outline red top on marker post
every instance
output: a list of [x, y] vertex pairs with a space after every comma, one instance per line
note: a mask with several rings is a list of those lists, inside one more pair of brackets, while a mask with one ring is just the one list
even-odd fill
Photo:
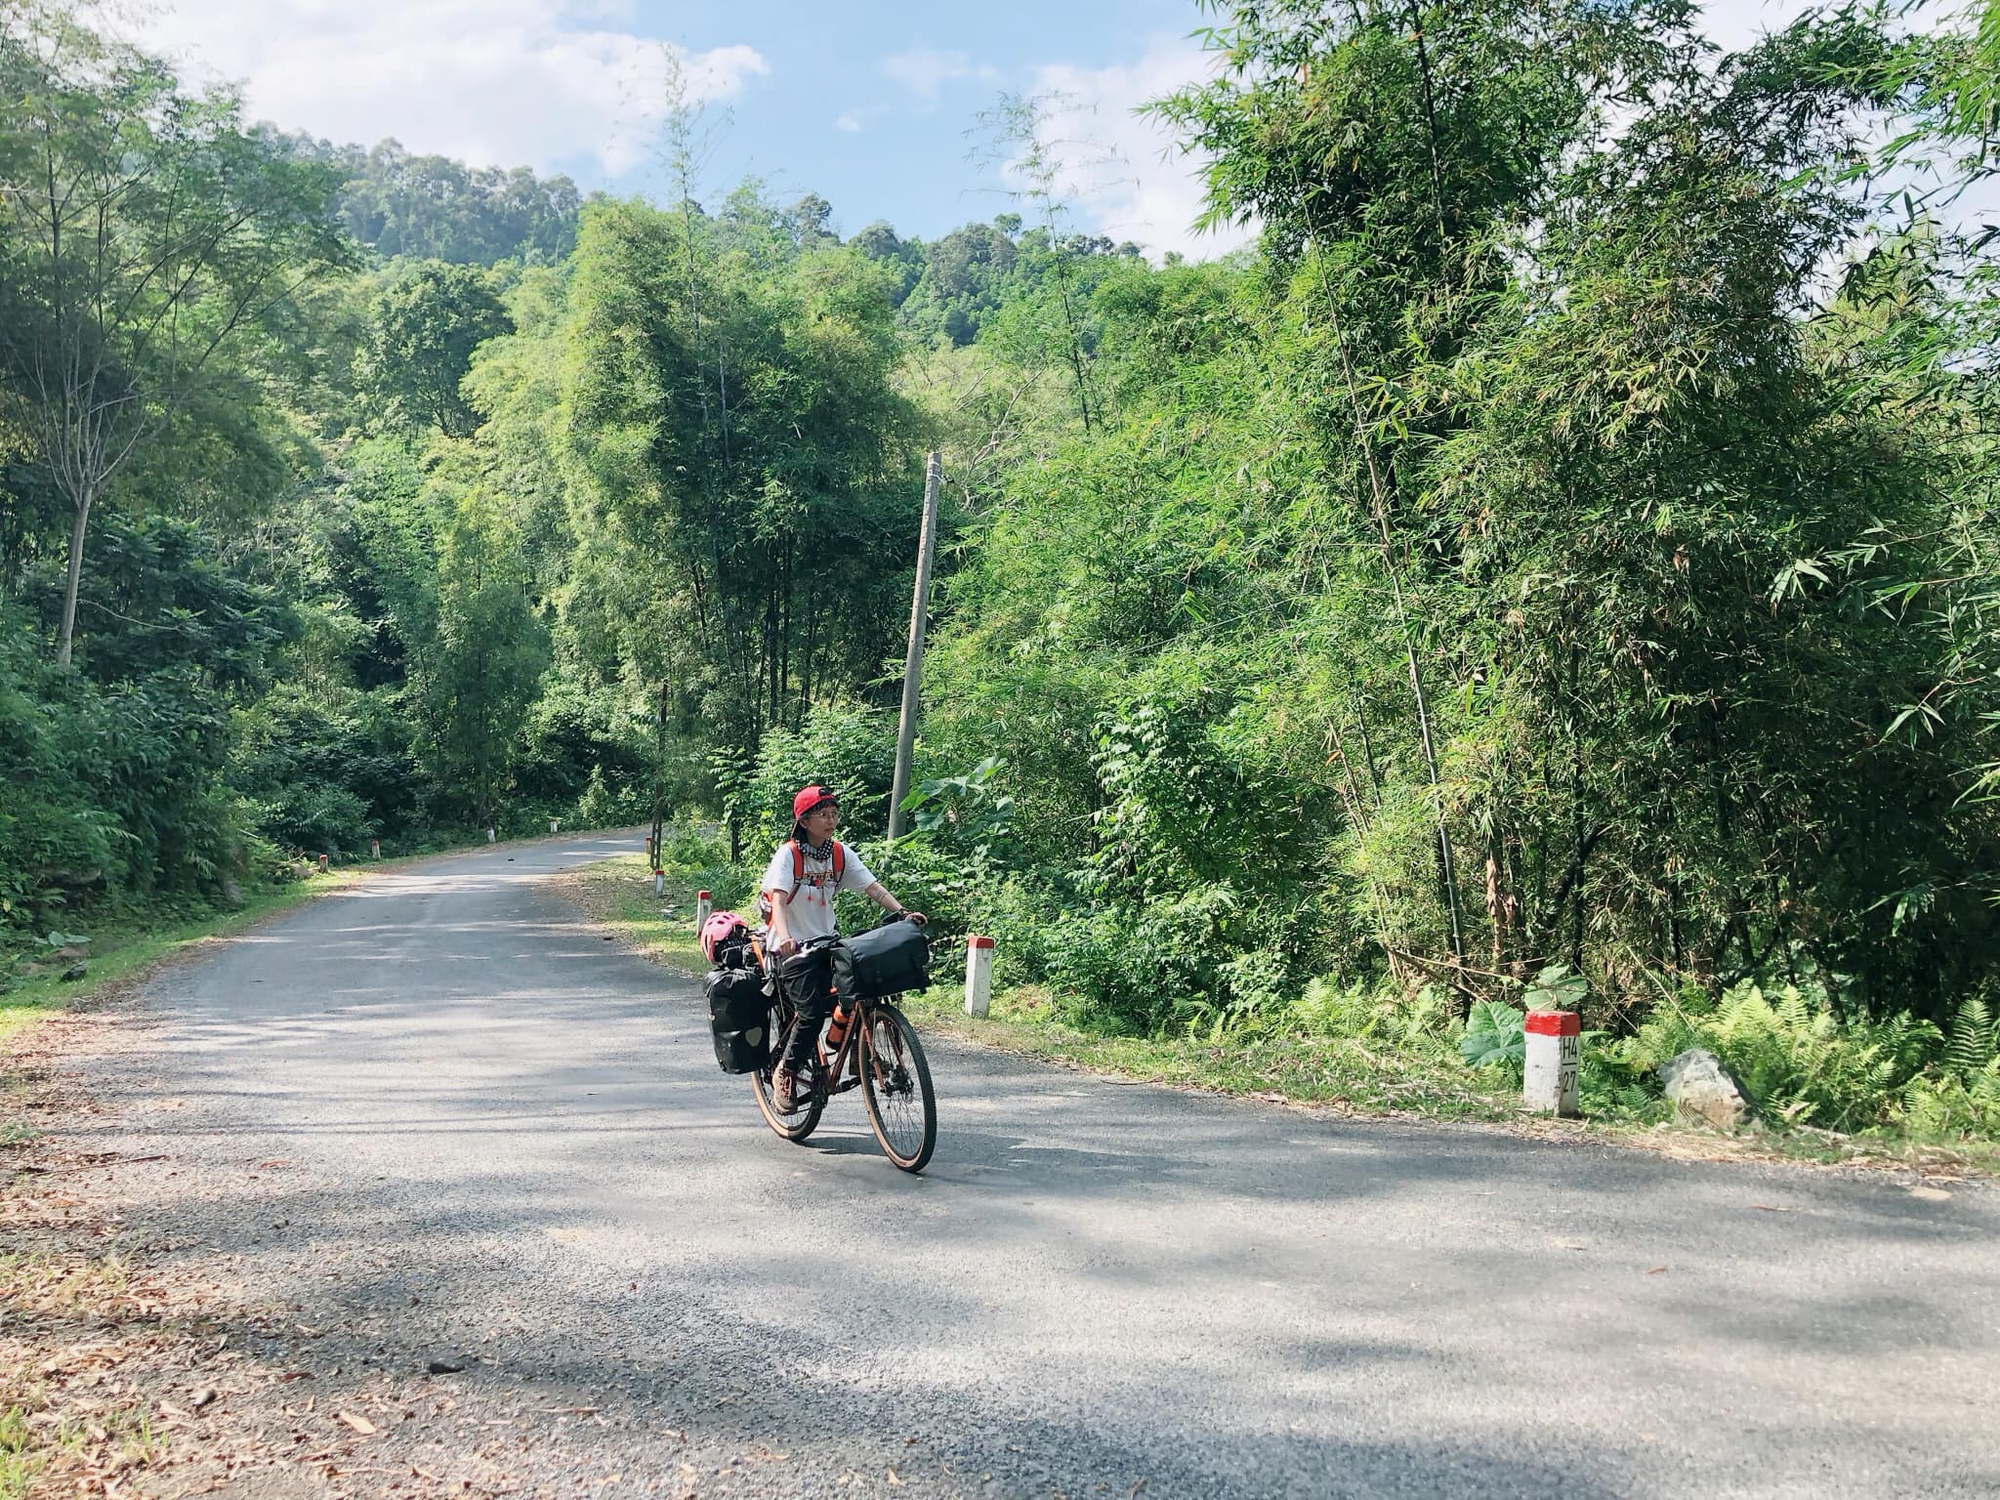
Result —
[[1573, 1011], [1545, 1011], [1528, 1011], [1524, 1024], [1525, 1031], [1530, 1034], [1556, 1036], [1580, 1036], [1580, 1015]]

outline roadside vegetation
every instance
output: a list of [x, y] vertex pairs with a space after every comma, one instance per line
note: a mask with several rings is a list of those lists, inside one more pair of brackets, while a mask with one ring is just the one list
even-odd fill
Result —
[[[285, 134], [115, 41], [101, 12], [20, 0], [0, 7], [0, 603], [0, 974], [98, 927], [226, 908], [306, 859], [564, 826], [720, 824], [665, 851], [672, 878], [740, 899], [800, 784], [834, 784], [871, 863], [906, 900], [1000, 940], [1001, 1012], [1041, 1045], [1311, 1096], [1468, 1115], [1507, 1109], [1527, 1003], [1583, 1011], [1588, 1113], [1644, 1126], [1663, 1118], [1658, 1065], [1694, 1045], [1718, 1054], [1771, 1132], [1974, 1147], [2000, 1130], [2000, 686], [1995, 679], [1995, 246], [1958, 204], [1994, 174], [1995, 23], [1980, 11], [1825, 9], [1722, 57], [1679, 3], [1204, 7], [1215, 76], [1153, 105], [1207, 176], [1210, 217], [1262, 225], [1256, 248], [1195, 265], [1080, 231], [1061, 199], [1070, 169], [1036, 99], [1002, 100], [985, 125], [1018, 193], [1014, 211], [923, 241], [879, 221], [847, 233], [829, 202], [700, 179], [700, 122], [670, 81], [651, 199], [584, 198], [569, 183]], [[944, 454], [943, 548], [908, 838], [882, 846], [925, 448]]]
[[[1803, 1160], [1914, 1166], [1933, 1171], [2000, 1170], [2000, 1122], [1991, 1113], [1996, 1031], [1976, 1010], [1966, 1019], [1986, 1032], [1932, 1037], [1921, 1023], [1845, 1025], [1792, 991], [1770, 996], [1748, 984], [1716, 1001], [1696, 990], [1660, 1007], [1636, 1033], [1586, 1032], [1581, 1072], [1582, 1129], [1683, 1154], [1774, 1155]], [[935, 988], [903, 1004], [922, 1027], [1039, 1059], [1144, 1081], [1347, 1112], [1543, 1128], [1521, 1105], [1522, 1010], [1485, 1002], [1461, 1018], [1441, 988], [1318, 984], [1256, 1026], [1215, 1031], [1167, 1027], [1140, 1035], [1108, 1028], [1046, 982], [1020, 981], [1022, 967], [1002, 944], [990, 1015], [977, 1021], [962, 1013], [962, 920], [946, 911], [934, 922]], [[717, 909], [750, 912], [762, 861], [732, 868], [719, 841], [672, 832], [664, 845], [662, 894], [643, 855], [617, 856], [559, 877], [561, 891], [580, 911], [652, 961], [694, 978], [706, 970], [693, 925], [699, 891], [708, 890]], [[1712, 1048], [1744, 1083], [1755, 1108], [1746, 1128], [1726, 1142], [1678, 1113], [1661, 1092], [1657, 1065], [1692, 1044]], [[852, 930], [879, 915], [843, 897], [843, 924]]]

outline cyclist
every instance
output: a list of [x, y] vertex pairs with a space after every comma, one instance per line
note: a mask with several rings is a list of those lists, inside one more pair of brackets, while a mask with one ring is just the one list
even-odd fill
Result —
[[772, 1077], [773, 1106], [782, 1114], [797, 1108], [800, 1076], [811, 1059], [820, 1028], [830, 1010], [830, 959], [824, 945], [801, 952], [803, 944], [835, 934], [834, 897], [842, 890], [860, 891], [885, 910], [923, 927], [926, 917], [902, 906], [855, 855], [832, 837], [839, 818], [838, 800], [830, 790], [814, 784], [799, 791], [793, 801], [794, 822], [790, 837], [776, 849], [763, 879], [759, 905], [767, 910], [771, 952], [777, 956], [777, 971], [799, 1017], [787, 1038], [784, 1051]]

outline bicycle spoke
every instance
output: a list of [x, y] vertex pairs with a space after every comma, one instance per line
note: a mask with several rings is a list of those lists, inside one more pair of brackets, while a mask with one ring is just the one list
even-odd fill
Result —
[[898, 1014], [885, 1008], [869, 1016], [864, 1062], [871, 1114], [885, 1152], [905, 1170], [918, 1170], [928, 1160], [934, 1139], [934, 1105], [921, 1063], [912, 1055], [915, 1037], [908, 1037]]

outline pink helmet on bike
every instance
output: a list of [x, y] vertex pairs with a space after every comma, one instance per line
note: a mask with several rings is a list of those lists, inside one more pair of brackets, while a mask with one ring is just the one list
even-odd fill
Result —
[[747, 939], [749, 929], [739, 915], [729, 911], [716, 911], [711, 914], [700, 931], [699, 942], [706, 959], [713, 965], [718, 961], [718, 953], [723, 945], [740, 936]]

